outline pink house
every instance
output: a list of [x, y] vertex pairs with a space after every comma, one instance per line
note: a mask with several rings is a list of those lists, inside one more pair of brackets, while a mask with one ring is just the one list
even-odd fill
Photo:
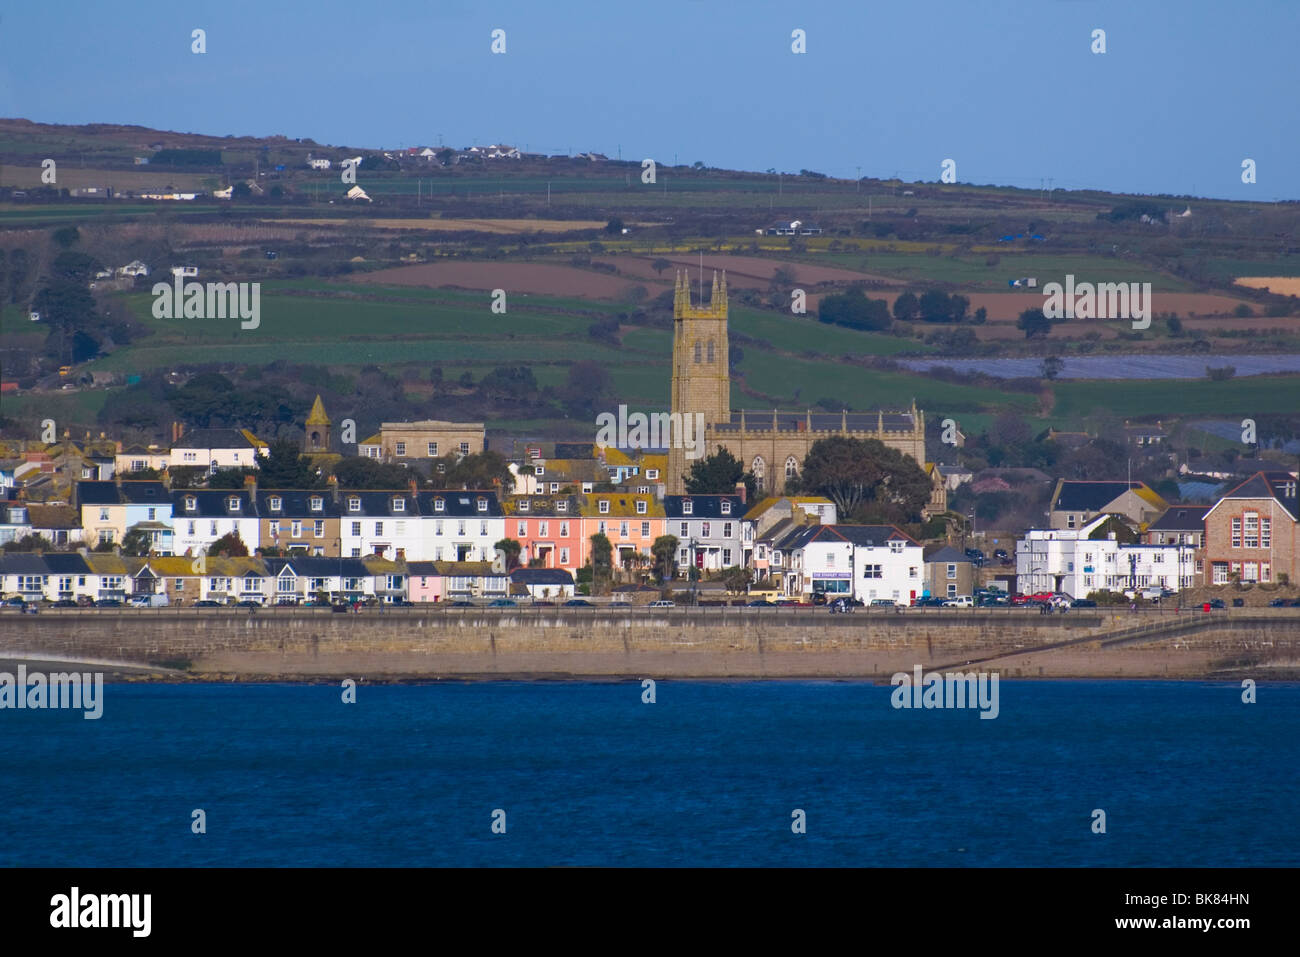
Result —
[[508, 596], [510, 581], [508, 574], [494, 571], [491, 562], [436, 562], [421, 561], [407, 563], [408, 600], [414, 603], [433, 603], [460, 600], [503, 598]]
[[506, 499], [502, 505], [505, 518], [505, 537], [518, 541], [521, 546], [518, 564], [527, 568], [534, 559], [540, 563], [537, 567], [575, 571], [581, 566], [583, 557], [582, 534], [583, 529], [576, 498], [571, 496], [517, 495]]

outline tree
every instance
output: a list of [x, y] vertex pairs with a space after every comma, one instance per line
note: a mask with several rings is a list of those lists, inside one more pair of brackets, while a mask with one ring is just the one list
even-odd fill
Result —
[[381, 463], [372, 459], [359, 457], [343, 458], [334, 464], [333, 473], [341, 487], [356, 489], [393, 489], [406, 487], [415, 474], [408, 469], [396, 464]]
[[245, 476], [256, 474], [256, 470], [251, 468], [223, 468], [210, 475], [207, 480], [207, 488], [212, 489], [242, 489], [245, 484]]
[[603, 533], [595, 533], [590, 538], [592, 548], [591, 557], [591, 562], [593, 577], [593, 594], [598, 593], [603, 585], [610, 581], [612, 570], [612, 546], [608, 538]]
[[651, 547], [651, 553], [656, 561], [656, 570], [661, 583], [671, 580], [674, 576], [675, 568], [675, 560], [680, 544], [679, 538], [672, 535], [664, 535], [656, 538]]
[[1016, 322], [1016, 327], [1025, 332], [1026, 340], [1038, 336], [1045, 337], [1050, 333], [1052, 324], [1051, 320], [1047, 318], [1041, 307], [1023, 311]]
[[556, 391], [569, 417], [594, 421], [597, 414], [615, 406], [612, 376], [603, 365], [589, 360], [583, 360], [574, 363], [569, 367], [565, 384]]
[[122, 554], [137, 557], [149, 556], [151, 549], [151, 541], [149, 535], [137, 526], [133, 526], [125, 533], [121, 546]]
[[868, 299], [861, 288], [854, 288], [840, 294], [823, 297], [818, 308], [818, 317], [820, 322], [862, 330], [884, 330], [890, 326], [890, 316], [888, 304], [885, 300]]
[[913, 459], [875, 439], [863, 440], [845, 437], [832, 437], [814, 442], [804, 461], [798, 484], [803, 490], [827, 496], [836, 503], [841, 520], [880, 522], [908, 522], [917, 520], [921, 509], [928, 501], [932, 490], [930, 478]]
[[501, 453], [490, 450], [457, 458], [454, 454], [436, 459], [435, 472], [445, 488], [461, 487], [468, 489], [488, 489], [497, 486], [508, 488], [512, 486], [514, 480], [509, 468], [509, 463]]
[[69, 249], [79, 241], [80, 237], [78, 229], [74, 226], [68, 226], [57, 229], [53, 232], [52, 237], [57, 244], [64, 249]]
[[689, 474], [682, 476], [688, 494], [735, 494], [737, 483], [744, 482], [748, 501], [756, 495], [757, 481], [752, 472], [745, 472], [742, 463], [732, 455], [727, 448], [722, 447], [712, 454], [691, 463]]
[[297, 444], [289, 439], [279, 439], [269, 444], [267, 455], [258, 458], [258, 483], [267, 488], [290, 489], [308, 489], [323, 488], [325, 484], [323, 476], [319, 476], [310, 459], [300, 453]]
[[621, 234], [624, 228], [624, 223], [620, 218], [614, 217], [609, 220], [604, 228], [605, 234], [616, 235]]
[[730, 594], [737, 595], [746, 594], [754, 576], [752, 569], [736, 566], [724, 570], [722, 578], [725, 587]]
[[975, 324], [979, 325], [984, 324], [987, 320], [987, 311], [985, 307], [982, 306], [976, 309], [971, 321]]
[[29, 552], [37, 550], [45, 551], [53, 548], [52, 542], [37, 533], [31, 533], [21, 538], [8, 543], [4, 547], [4, 552]]
[[249, 553], [246, 545], [235, 531], [231, 531], [214, 541], [208, 548], [208, 554], [221, 556], [236, 557], [246, 557]]
[[506, 571], [512, 571], [519, 566], [519, 558], [522, 548], [520, 541], [510, 538], [503, 538], [495, 543], [494, 547], [499, 552], [506, 553]]
[[910, 291], [905, 291], [896, 298], [893, 308], [894, 319], [901, 321], [909, 321], [915, 318], [918, 313], [919, 305], [916, 295]]
[[657, 275], [662, 275], [663, 271], [671, 267], [672, 263], [665, 259], [661, 258], [656, 258], [651, 264], [651, 268], [655, 271]]
[[1041, 371], [1042, 377], [1050, 381], [1056, 379], [1064, 367], [1064, 361], [1058, 356], [1053, 355], [1045, 358], [1041, 364]]
[[232, 196], [239, 198], [246, 198], [252, 195], [251, 187], [245, 182], [241, 181], [233, 185]]

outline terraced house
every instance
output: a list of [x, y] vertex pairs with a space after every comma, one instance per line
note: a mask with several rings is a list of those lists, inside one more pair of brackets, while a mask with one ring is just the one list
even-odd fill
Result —
[[260, 490], [255, 492], [256, 511], [260, 524], [259, 539], [263, 545], [279, 549], [290, 554], [297, 553], [312, 556], [339, 557], [342, 540], [339, 504], [331, 492], [324, 490]]
[[416, 492], [412, 490], [349, 490], [339, 493], [342, 554], [350, 557], [377, 556], [397, 560], [423, 557], [421, 552], [423, 537]]
[[593, 492], [579, 497], [579, 507], [582, 520], [582, 550], [579, 566], [587, 564], [591, 556], [591, 535], [604, 534], [612, 544], [614, 564], [626, 568], [649, 567], [653, 562], [651, 547], [656, 538], [666, 533], [666, 514], [663, 506], [653, 493]]
[[215, 541], [232, 532], [238, 536], [251, 554], [262, 546], [260, 523], [256, 511], [254, 493], [246, 489], [185, 489], [171, 491], [174, 551], [178, 555], [205, 555]]
[[676, 537], [679, 541], [677, 564], [680, 569], [695, 568], [706, 571], [715, 571], [747, 564], [753, 546], [753, 523], [745, 521], [745, 495], [668, 495], [663, 499], [667, 533]]
[[495, 557], [495, 543], [505, 537], [505, 517], [495, 493], [489, 490], [442, 490], [419, 492], [418, 501], [422, 521], [418, 551], [408, 553], [407, 557], [420, 560], [465, 562], [490, 561]]
[[577, 570], [582, 552], [582, 522], [576, 496], [516, 495], [508, 498], [502, 503], [504, 536], [520, 542], [519, 564], [525, 567], [536, 561], [540, 568]]
[[173, 498], [162, 482], [154, 481], [84, 481], [76, 483], [74, 504], [79, 508], [83, 540], [92, 546], [108, 543], [121, 544], [128, 530], [143, 523], [160, 550], [171, 551], [175, 546], [163, 532], [173, 528]]
[[1225, 584], [1235, 580], [1252, 583], [1289, 582], [1300, 582], [1300, 501], [1297, 490], [1300, 483], [1295, 474], [1280, 470], [1257, 473], [1225, 494], [1205, 515], [1205, 559], [1209, 584]]

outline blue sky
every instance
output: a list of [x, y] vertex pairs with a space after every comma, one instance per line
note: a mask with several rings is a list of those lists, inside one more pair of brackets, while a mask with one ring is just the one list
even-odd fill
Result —
[[[1105, 189], [1263, 200], [1300, 199], [1300, 4], [1294, 0], [970, 0], [757, 2], [705, 0], [492, 3], [467, 0], [313, 0], [127, 0], [112, 2], [7, 3], [0, 11], [0, 115], [56, 123], [120, 123], [218, 135], [284, 135], [359, 147], [509, 143], [537, 151], [596, 150], [614, 156], [757, 170], [815, 171], [937, 181], [943, 159], [953, 158], [961, 182]], [[207, 30], [207, 53], [190, 53], [192, 28]], [[1241, 183], [1242, 159], [1256, 160], [1258, 183]], [[807, 54], [791, 53], [791, 31], [806, 30]], [[506, 54], [489, 52], [494, 28], [506, 30]], [[1105, 29], [1107, 53], [1091, 53], [1091, 33]]]

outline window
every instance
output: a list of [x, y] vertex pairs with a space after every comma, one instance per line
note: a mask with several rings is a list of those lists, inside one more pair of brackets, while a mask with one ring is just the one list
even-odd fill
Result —
[[723, 549], [722, 554], [722, 562], [724, 566], [729, 567], [731, 564], [731, 549]]
[[947, 584], [947, 597], [955, 597], [957, 593], [957, 584]]
[[[156, 509], [151, 507], [147, 509], [147, 520], [152, 521], [156, 520]], [[18, 514], [18, 521], [25, 521], [25, 517], [23, 514], [22, 510], [17, 510]]]
[[427, 442], [427, 451], [428, 457], [438, 457], [438, 442]]
[[826, 552], [826, 561], [825, 563], [827, 568], [831, 568], [835, 567], [836, 561], [836, 556], [834, 552]]
[[785, 465], [785, 478], [790, 479], [797, 475], [798, 464], [796, 459], [792, 456], [787, 458]]
[[406, 533], [406, 521], [396, 521], [395, 536], [400, 537], [404, 536]]
[[904, 550], [905, 542], [894, 540], [889, 542], [891, 554], [902, 554]]
[[1271, 562], [1260, 562], [1260, 582], [1271, 582]]
[[562, 513], [567, 513], [567, 501], [557, 501], [555, 504], [555, 508], [557, 512]]
[[480, 535], [484, 536], [488, 535], [488, 525], [487, 521], [480, 521]]
[[721, 515], [731, 515], [732, 502], [728, 500], [723, 500], [721, 503]]
[[702, 359], [702, 343], [698, 341], [694, 343], [694, 362], [697, 364], [701, 363]]
[[210, 522], [210, 534], [214, 536], [218, 535], [218, 522], [214, 520]]
[[606, 523], [605, 521], [600, 521], [598, 524], [598, 532], [601, 534], [605, 534], [607, 530]]
[[98, 539], [100, 544], [111, 543], [113, 542], [113, 532], [110, 528], [104, 530], [100, 530], [98, 534]]
[[1260, 521], [1260, 547], [1265, 548], [1271, 548], [1271, 518], [1262, 518]]
[[[109, 521], [109, 509], [105, 508], [100, 508], [99, 521]], [[187, 508], [191, 508], [193, 507], [190, 503], [194, 500], [190, 499], [187, 499]]]
[[883, 578], [882, 566], [878, 564], [868, 564], [864, 566], [863, 578], [872, 579], [879, 579]]
[[683, 515], [689, 515], [693, 514], [693, 502], [688, 499], [682, 501], [682, 511]]
[[349, 498], [348, 504], [349, 506], [349, 511], [354, 512], [359, 512], [361, 509], [361, 501], [359, 497], [354, 496]]
[[441, 536], [444, 532], [443, 521], [437, 520], [435, 523], [435, 536]]
[[1074, 529], [1076, 525], [1075, 515], [1069, 513], [1066, 517], [1068, 529]]
[[534, 474], [539, 477], [544, 476], [545, 474], [545, 466], [541, 464], [536, 464], [534, 467]]
[[527, 536], [527, 524], [524, 520], [517, 522], [517, 537], [524, 538]]
[[957, 565], [954, 563], [948, 563], [946, 566], [946, 579], [957, 579]]
[[608, 500], [600, 500], [598, 504], [598, 510], [600, 514], [609, 514], [609, 504]]
[[351, 523], [351, 535], [356, 536], [360, 536], [362, 532], [361, 524], [358, 520]]
[[462, 536], [466, 534], [466, 522], [463, 520], [458, 520], [458, 535]]
[[406, 455], [406, 443], [403, 441], [399, 441], [395, 443], [395, 455], [403, 457]]
[[723, 538], [731, 538], [733, 534], [733, 523], [728, 522], [723, 525]]
[[539, 522], [539, 535], [544, 538], [549, 536], [549, 524], [546, 520]]
[[405, 500], [400, 497], [394, 497], [392, 501], [392, 512], [405, 512]]
[[470, 452], [470, 444], [467, 442], [461, 442], [459, 448], [460, 454], [463, 456], [467, 456]]
[[688, 522], [680, 522], [680, 537], [688, 537], [689, 533], [688, 526]]
[[647, 538], [651, 535], [650, 527], [650, 523], [644, 520], [641, 524], [641, 537]]
[[377, 536], [383, 536], [383, 522], [376, 522], [374, 526], [374, 534]]
[[228, 500], [228, 510], [231, 512], [239, 512], [241, 507], [240, 500], [236, 497], [231, 496]]
[[282, 499], [277, 496], [272, 496], [269, 500], [270, 511], [279, 512], [282, 508]]
[[196, 523], [193, 521], [188, 521], [188, 534], [192, 536], [196, 534]]
[[324, 537], [325, 524], [323, 520], [316, 520], [314, 523], [314, 537], [319, 538]]
[[626, 520], [620, 523], [620, 537], [625, 538], [629, 538], [629, 524]]
[[702, 523], [702, 529], [701, 534], [705, 537], [709, 537], [711, 533], [711, 523], [706, 521]]
[[272, 538], [276, 538], [279, 536], [281, 528], [281, 524], [279, 520], [273, 520], [269, 522], [269, 532]]
[[637, 514], [647, 514], [647, 502], [643, 500], [638, 500], [636, 503], [636, 510]]
[[302, 537], [302, 524], [300, 520], [293, 520], [291, 526], [291, 531], [292, 537], [296, 539]]
[[440, 513], [445, 511], [445, 500], [440, 497], [434, 498], [434, 511]]
[[1244, 538], [1243, 545], [1247, 548], [1259, 548], [1259, 518], [1258, 513], [1252, 512], [1248, 512], [1244, 514]]
[[711, 364], [715, 361], [715, 343], [713, 339], [709, 339], [707, 342], [707, 362]]
[[1241, 518], [1237, 517], [1231, 520], [1231, 547], [1236, 548], [1241, 547], [1242, 534], [1242, 523]]
[[518, 508], [520, 512], [528, 512], [530, 508], [530, 502], [526, 499], [521, 499], [518, 504]]
[[562, 566], [567, 566], [569, 562], [569, 551], [566, 547], [559, 550], [559, 564]]
[[310, 499], [310, 509], [315, 512], [323, 511], [323, 497], [315, 496]]
[[646, 476], [647, 480], [655, 481], [659, 478], [659, 469], [646, 469]]
[[480, 512], [486, 512], [488, 509], [488, 500], [481, 497], [477, 499], [477, 510]]

